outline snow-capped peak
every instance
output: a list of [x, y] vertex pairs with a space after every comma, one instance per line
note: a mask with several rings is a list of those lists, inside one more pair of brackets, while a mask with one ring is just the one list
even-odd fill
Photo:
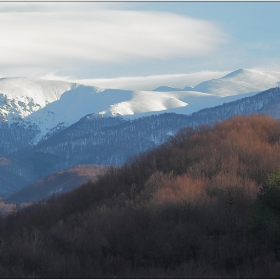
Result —
[[58, 81], [45, 80], [26, 78], [22, 78], [0, 78], [0, 116], [2, 121], [7, 120], [11, 121], [19, 118], [23, 118], [38, 110], [46, 105], [46, 104], [51, 103], [59, 99], [64, 92], [68, 91], [77, 87], [77, 83], [73, 83]]
[[226, 75], [221, 78], [229, 78], [239, 75], [243, 75], [249, 72], [251, 70], [248, 70], [244, 68], [240, 68], [240, 69], [234, 71], [229, 73], [229, 74]]
[[264, 71], [245, 69], [239, 69], [221, 78], [203, 82], [195, 87], [175, 88], [164, 86], [158, 88], [154, 91], [136, 91], [116, 89], [106, 89], [67, 82], [24, 78], [4, 78], [0, 79], [0, 121], [11, 121], [23, 119], [38, 126], [40, 130], [36, 142], [46, 134], [72, 124], [85, 116], [92, 113], [112, 116], [116, 116], [120, 115], [125, 117], [134, 118], [151, 114], [166, 112], [171, 112], [189, 114], [204, 108], [216, 106], [226, 102], [232, 101], [279, 85], [280, 77], [280, 72]]
[[261, 91], [278, 86], [280, 81], [280, 72], [270, 71], [263, 71], [252, 69], [241, 69], [234, 71], [225, 76], [221, 78], [203, 82], [196, 86], [195, 86], [193, 90], [202, 92], [209, 93], [221, 96], [228, 96], [245, 93], [252, 92], [257, 92]]
[[0, 92], [10, 97], [28, 97], [33, 99], [37, 103], [41, 106], [45, 106], [46, 104], [54, 101], [59, 99], [62, 93], [74, 88], [78, 85], [76, 83], [72, 83], [60, 81], [52, 80], [44, 80], [38, 79], [24, 78], [18, 77], [20, 78], [0, 78]]

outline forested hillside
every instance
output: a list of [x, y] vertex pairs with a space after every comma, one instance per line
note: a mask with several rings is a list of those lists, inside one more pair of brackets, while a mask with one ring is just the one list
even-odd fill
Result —
[[195, 130], [189, 127], [183, 129], [168, 141], [154, 149], [136, 156], [120, 167], [109, 167], [106, 174], [99, 177], [98, 181], [87, 183], [69, 193], [42, 201], [2, 218], [0, 234], [0, 275], [4, 278], [256, 278], [280, 278], [280, 213], [279, 209], [280, 199], [279, 172], [275, 174], [280, 166], [280, 123], [272, 118], [254, 115], [247, 117], [238, 116], [226, 121], [217, 123], [213, 127], [200, 126]]
[[77, 165], [72, 168], [57, 172], [54, 173], [40, 180], [33, 184], [28, 185], [3, 200], [7, 204], [18, 204], [36, 202], [42, 199], [47, 198], [53, 195], [56, 195], [68, 192], [73, 189], [80, 186], [80, 185], [89, 180], [95, 180], [98, 176], [102, 174], [105, 169], [105, 166], [91, 165]]

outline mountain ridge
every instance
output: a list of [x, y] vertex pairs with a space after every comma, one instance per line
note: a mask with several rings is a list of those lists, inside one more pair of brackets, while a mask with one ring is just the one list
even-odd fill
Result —
[[251, 69], [245, 69], [241, 68], [228, 74], [224, 77], [203, 82], [193, 88], [193, 90], [210, 93], [214, 93], [220, 96], [226, 96], [249, 92], [263, 91], [270, 88], [279, 86], [280, 76], [280, 72], [272, 71], [263, 71]]
[[138, 118], [138, 117], [167, 112], [190, 114], [206, 107], [212, 107], [227, 102], [223, 98], [234, 98], [238, 99], [240, 94], [252, 94], [278, 85], [280, 78], [280, 72], [249, 70], [251, 69], [239, 69], [221, 78], [203, 82], [192, 88], [188, 87], [182, 89], [169, 87], [161, 87], [162, 91], [143, 91], [112, 89], [108, 89], [68, 82], [49, 80], [45, 80], [26, 78], [4, 78], [0, 79], [0, 121], [17, 122], [23, 122], [26, 126], [35, 125], [34, 136], [33, 143], [35, 144], [47, 134], [60, 130], [76, 122], [86, 115], [94, 113], [109, 116], [116, 116], [120, 115], [126, 118]]
[[[75, 88], [62, 93], [60, 99], [48, 104], [24, 119], [12, 122], [7, 121], [0, 123], [0, 155], [2, 159], [0, 165], [0, 196], [5, 197], [25, 186], [53, 173], [80, 164], [117, 165], [123, 165], [127, 158], [155, 147], [167, 140], [180, 129], [186, 126], [197, 128], [201, 124], [213, 125], [216, 121], [224, 120], [237, 114], [245, 115], [252, 114], [267, 114], [278, 119], [280, 108], [279, 102], [280, 98], [279, 87], [273, 88], [260, 93], [252, 92], [222, 97], [208, 93], [189, 91], [156, 92], [148, 91], [129, 91], [105, 89], [75, 84]], [[120, 105], [137, 105], [138, 100], [148, 110], [144, 113], [131, 115], [122, 115], [113, 110]], [[222, 80], [232, 79], [239, 75], [251, 75], [252, 71], [241, 69]], [[151, 111], [151, 108], [164, 106], [165, 111]], [[73, 116], [72, 120], [68, 123], [61, 118], [68, 115], [68, 119]], [[95, 105], [96, 112], [90, 112]], [[106, 112], [100, 109], [108, 108]], [[55, 108], [52, 115], [51, 108]], [[34, 118], [41, 114], [41, 118]], [[109, 112], [115, 112], [112, 116]], [[48, 127], [42, 128], [48, 123]]]
[[1, 185], [1, 192], [0, 196], [6, 196], [11, 193], [12, 188], [15, 191], [21, 188], [25, 185], [30, 184], [56, 171], [65, 169], [78, 164], [116, 165], [120, 166], [130, 157], [153, 148], [161, 144], [167, 140], [179, 130], [187, 126], [198, 128], [202, 124], [213, 125], [215, 122], [225, 120], [236, 115], [265, 114], [275, 118], [279, 118], [280, 106], [280, 89], [278, 87], [260, 93], [221, 105], [215, 107], [203, 109], [190, 115], [168, 113], [148, 116], [132, 120], [124, 119], [120, 117], [107, 117], [98, 115], [89, 115], [83, 118], [76, 123], [40, 142], [36, 145], [22, 150], [6, 156], [8, 164], [0, 166], [0, 178], [8, 172], [14, 175], [11, 180], [18, 180], [8, 185]]
[[31, 79], [33, 78], [14, 77], [16, 78], [9, 77], [11, 78], [1, 78], [0, 81], [0, 100], [2, 106], [0, 106], [0, 114], [2, 117], [2, 121], [5, 120], [12, 121], [18, 118], [23, 118], [45, 106], [47, 104], [55, 101], [59, 99], [62, 94], [67, 91], [73, 89], [79, 85], [77, 84], [68, 82], [51, 80]]
[[8, 204], [12, 204], [31, 203], [44, 199], [48, 198], [53, 195], [58, 195], [67, 192], [71, 191], [73, 189], [78, 187], [89, 180], [93, 181], [105, 171], [105, 167], [101, 166], [93, 165], [78, 165], [68, 169], [60, 171], [53, 173], [46, 177], [32, 184], [26, 186], [3, 200], [4, 203]]

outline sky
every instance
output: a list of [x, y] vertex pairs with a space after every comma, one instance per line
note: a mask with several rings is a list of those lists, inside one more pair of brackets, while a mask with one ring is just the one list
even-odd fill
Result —
[[104, 87], [149, 90], [162, 85], [177, 87], [194, 86], [205, 80], [221, 77], [232, 71], [242, 68], [280, 71], [280, 57], [279, 20], [280, 2], [114, 2], [47, 2], [0, 2], [0, 77], [25, 77], [66, 80]]

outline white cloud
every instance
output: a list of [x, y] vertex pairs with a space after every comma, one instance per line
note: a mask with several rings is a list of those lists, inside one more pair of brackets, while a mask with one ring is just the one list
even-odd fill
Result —
[[159, 12], [150, 12], [106, 10], [85, 12], [30, 12], [15, 12], [1, 13], [0, 22], [0, 63], [2, 72], [4, 67], [22, 67], [46, 69], [64, 69], [68, 67], [84, 67], [97, 63], [115, 63], [119, 64], [132, 60], [185, 58], [189, 57], [204, 56], [218, 49], [220, 45], [226, 41], [226, 36], [219, 27], [209, 22], [169, 13]]
[[106, 88], [112, 88], [136, 90], [152, 90], [160, 86], [169, 86], [174, 87], [183, 88], [187, 86], [194, 86], [204, 81], [222, 77], [232, 71], [202, 71], [200, 72], [185, 74], [156, 75], [143, 77], [122, 77], [107, 79], [76, 79], [72, 77], [59, 76], [54, 73], [50, 73], [45, 75], [38, 76], [42, 79], [56, 80], [60, 80], [81, 83], [81, 84], [94, 86]]
[[34, 72], [31, 76], [36, 79], [36, 78], [41, 79], [50, 80], [67, 81], [72, 82], [76, 82], [77, 79], [75, 77], [71, 76], [67, 76], [57, 75], [55, 71], [44, 74], [40, 73], [40, 71], [36, 71], [38, 72]]

